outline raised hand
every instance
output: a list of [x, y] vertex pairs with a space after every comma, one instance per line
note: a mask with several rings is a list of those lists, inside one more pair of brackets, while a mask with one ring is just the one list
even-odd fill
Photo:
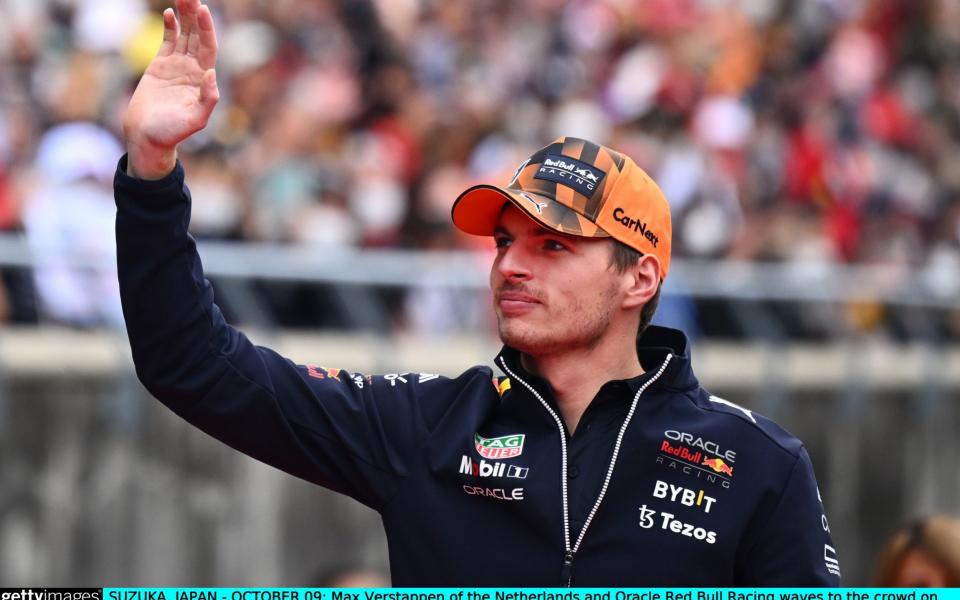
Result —
[[175, 165], [177, 144], [205, 126], [219, 97], [214, 68], [217, 54], [217, 41], [212, 17], [208, 7], [197, 0], [176, 0], [179, 22], [172, 9], [164, 10], [164, 38], [158, 53], [144, 73], [130, 101], [123, 123], [128, 152], [128, 174], [146, 179], [159, 179], [171, 172]]

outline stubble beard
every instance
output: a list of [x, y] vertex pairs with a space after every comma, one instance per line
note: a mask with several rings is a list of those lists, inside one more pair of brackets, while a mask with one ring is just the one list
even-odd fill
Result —
[[592, 349], [598, 344], [610, 327], [613, 314], [613, 307], [610, 300], [611, 290], [600, 293], [595, 306], [588, 310], [585, 302], [580, 301], [571, 309], [557, 315], [549, 315], [547, 319], [538, 319], [539, 323], [529, 323], [529, 314], [518, 317], [505, 317], [497, 312], [499, 338], [504, 344], [532, 357], [545, 356], [582, 348]]

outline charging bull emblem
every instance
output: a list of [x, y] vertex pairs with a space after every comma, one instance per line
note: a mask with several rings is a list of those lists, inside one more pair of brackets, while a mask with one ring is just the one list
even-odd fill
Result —
[[733, 467], [727, 465], [723, 459], [719, 458], [705, 458], [701, 464], [709, 467], [718, 473], [722, 473], [732, 477], [733, 475]]

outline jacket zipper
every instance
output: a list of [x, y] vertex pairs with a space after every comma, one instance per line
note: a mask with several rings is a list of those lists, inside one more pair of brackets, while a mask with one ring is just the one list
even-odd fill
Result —
[[561, 443], [561, 480], [564, 540], [564, 555], [561, 568], [561, 584], [571, 588], [573, 563], [577, 552], [583, 540], [588, 527], [592, 521], [607, 491], [626, 430], [638, 404], [639, 399], [645, 389], [660, 377], [673, 356], [668, 354], [656, 373], [641, 386], [636, 393], [616, 439], [612, 455], [602, 487], [574, 545], [571, 548], [570, 539], [568, 505], [566, 432], [563, 423], [557, 414], [537, 391], [529, 384], [518, 376], [507, 366], [505, 358], [501, 357], [501, 365], [507, 374], [526, 388], [534, 395], [554, 420], [559, 430]]

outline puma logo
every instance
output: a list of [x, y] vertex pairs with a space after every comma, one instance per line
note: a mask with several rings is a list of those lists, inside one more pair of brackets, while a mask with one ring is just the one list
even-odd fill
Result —
[[546, 202], [538, 202], [525, 193], [521, 192], [520, 195], [525, 199], [533, 204], [536, 209], [538, 214], [543, 215], [543, 209], [548, 206]]

